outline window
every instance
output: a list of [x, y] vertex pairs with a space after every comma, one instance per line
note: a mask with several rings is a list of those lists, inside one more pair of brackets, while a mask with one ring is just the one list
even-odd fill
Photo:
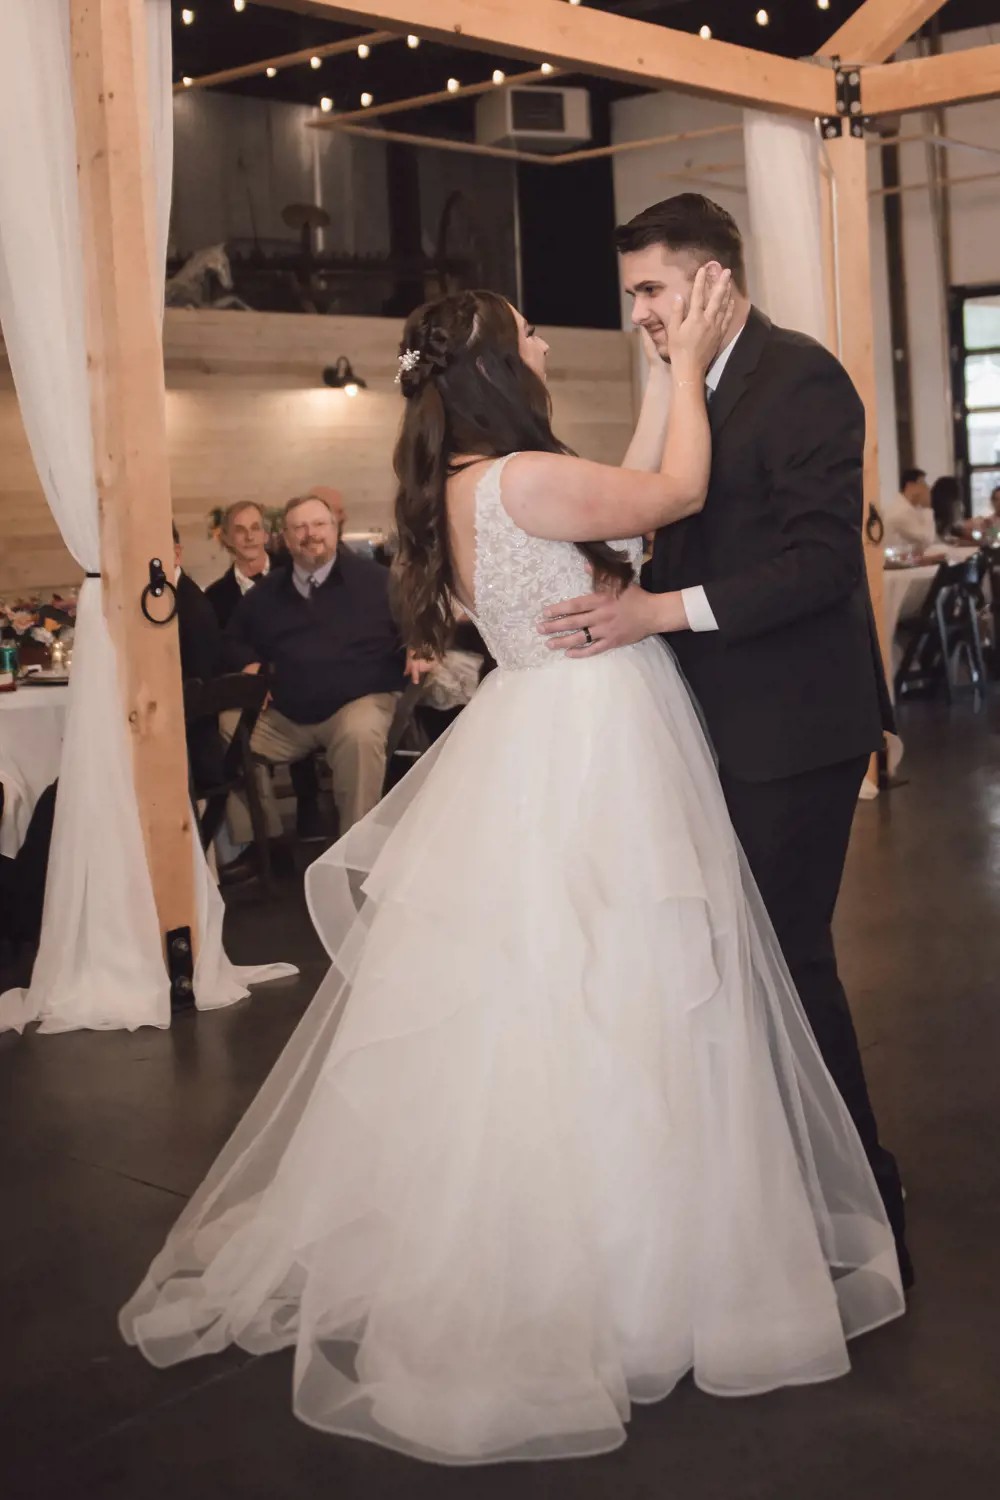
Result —
[[956, 455], [960, 477], [964, 483], [969, 514], [988, 514], [993, 490], [1000, 484], [1000, 287], [954, 288], [951, 298], [951, 349]]

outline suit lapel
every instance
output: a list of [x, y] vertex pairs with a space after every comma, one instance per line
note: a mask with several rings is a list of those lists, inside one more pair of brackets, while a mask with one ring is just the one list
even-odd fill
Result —
[[758, 365], [772, 326], [769, 320], [755, 308], [751, 308], [747, 322], [727, 362], [717, 389], [709, 407], [709, 418], [713, 439], [715, 439], [743, 396]]

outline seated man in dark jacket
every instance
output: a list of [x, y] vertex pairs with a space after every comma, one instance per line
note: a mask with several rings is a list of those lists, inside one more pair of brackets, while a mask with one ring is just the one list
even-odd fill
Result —
[[[386, 569], [338, 545], [338, 520], [326, 501], [313, 495], [288, 502], [283, 532], [293, 566], [274, 570], [243, 597], [226, 630], [226, 646], [230, 667], [269, 671], [271, 702], [259, 718], [252, 742], [253, 753], [272, 763], [289, 763], [317, 749], [324, 753], [330, 767], [341, 834], [371, 810], [380, 798], [385, 769], [387, 736], [407, 671], [406, 657], [390, 610]], [[249, 836], [245, 808], [231, 808], [232, 838], [245, 841]], [[418, 676], [423, 664], [412, 664], [411, 672]]]
[[[227, 627], [243, 596], [270, 574], [272, 568], [290, 566], [290, 559], [283, 545], [276, 551], [269, 550], [270, 533], [261, 507], [255, 501], [237, 501], [227, 508], [222, 518], [221, 540], [234, 561], [224, 574], [207, 587], [205, 592], [223, 630]], [[290, 764], [290, 773], [297, 804], [297, 832], [299, 837], [309, 841], [323, 838], [323, 829], [318, 807], [318, 781], [312, 757]]]
[[[174, 524], [175, 575], [176, 603], [182, 679], [209, 682], [223, 672], [223, 637], [216, 616], [203, 591], [183, 569], [180, 536]], [[203, 721], [189, 724], [186, 731], [189, 765], [195, 795], [202, 789], [215, 785], [223, 779], [225, 745], [213, 722]]]

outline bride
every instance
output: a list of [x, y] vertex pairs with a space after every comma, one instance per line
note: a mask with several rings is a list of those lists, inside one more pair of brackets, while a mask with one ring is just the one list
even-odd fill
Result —
[[547, 602], [630, 580], [641, 556], [636, 537], [703, 505], [710, 461], [703, 378], [722, 341], [730, 298], [727, 276], [709, 295], [700, 272], [688, 313], [674, 312], [671, 410], [658, 472], [620, 470], [572, 457], [552, 435], [545, 379], [546, 344], [503, 299], [491, 293], [457, 293], [416, 311], [406, 325], [399, 377], [406, 406], [397, 452], [398, 608], [411, 647], [442, 649], [458, 606], [472, 613], [498, 665], [459, 720], [382, 804], [309, 869], [306, 895], [332, 967], [272, 1073], [120, 1317], [123, 1335], [159, 1366], [234, 1345], [257, 1354], [294, 1346], [294, 1410], [305, 1422], [446, 1464], [590, 1455], [622, 1443], [631, 1403], [660, 1400], [690, 1371], [701, 1390], [728, 1397], [838, 1377], [849, 1369], [846, 1341], [905, 1310], [891, 1232], [852, 1122], [824, 1068], [727, 816], [711, 752], [669, 649], [657, 639], [584, 661], [553, 653], [535, 623]]

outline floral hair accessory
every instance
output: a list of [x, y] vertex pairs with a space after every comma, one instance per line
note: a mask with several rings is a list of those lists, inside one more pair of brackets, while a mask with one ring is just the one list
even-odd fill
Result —
[[404, 374], [411, 372], [420, 363], [420, 351], [408, 348], [398, 356], [398, 362], [399, 368], [395, 380], [396, 385], [400, 383]]

